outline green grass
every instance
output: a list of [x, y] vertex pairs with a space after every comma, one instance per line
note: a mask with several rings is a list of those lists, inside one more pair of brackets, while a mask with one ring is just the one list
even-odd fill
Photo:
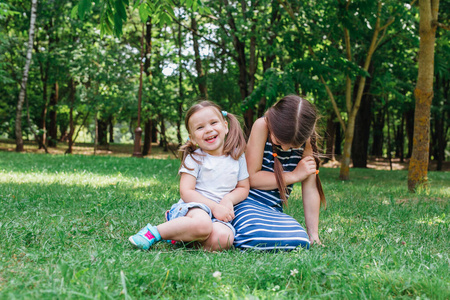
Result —
[[[163, 212], [178, 199], [178, 160], [139, 159], [128, 157], [39, 155], [0, 152], [0, 299], [243, 299], [308, 299], [312, 298], [357, 299], [387, 299], [391, 298], [450, 299], [450, 230], [450, 172], [429, 172], [431, 190], [412, 194], [407, 192], [407, 172], [351, 169], [351, 182], [338, 181], [338, 169], [321, 169], [321, 176], [329, 207], [321, 213], [320, 234], [325, 247], [316, 246], [309, 250], [275, 253], [245, 252], [235, 250], [219, 253], [209, 253], [161, 244], [147, 252], [133, 250], [126, 239], [148, 222], [156, 224], [164, 221]], [[296, 187], [286, 211], [304, 224], [300, 185]], [[221, 275], [217, 277], [212, 275], [218, 271]]]

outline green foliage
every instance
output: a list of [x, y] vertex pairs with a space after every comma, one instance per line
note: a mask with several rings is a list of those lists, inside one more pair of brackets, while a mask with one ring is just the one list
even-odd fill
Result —
[[[126, 0], [96, 0], [95, 5], [101, 8], [100, 26], [102, 35], [107, 34], [114, 34], [117, 38], [123, 35], [123, 27], [128, 18], [126, 9], [130, 6], [133, 10], [137, 8], [141, 21], [142, 22], [146, 22], [149, 16], [154, 24], [165, 25], [170, 25], [175, 17], [174, 9], [175, 5], [172, 0], [158, 0], [154, 1], [150, 0], [144, 1], [135, 0], [133, 4]], [[92, 1], [86, 0], [80, 0], [79, 4], [73, 7], [71, 15], [73, 19], [77, 16], [83, 20], [92, 7]], [[210, 13], [209, 8], [205, 6], [201, 0], [186, 0], [181, 1], [181, 5], [185, 5], [187, 9], [201, 13]]]
[[[220, 253], [208, 253], [178, 246], [159, 244], [149, 251], [137, 251], [129, 245], [127, 238], [149, 222], [157, 224], [164, 221], [164, 212], [179, 198], [177, 170], [180, 161], [167, 159], [162, 160], [90, 156], [35, 155], [0, 152], [0, 235], [0, 298], [29, 299], [59, 298], [72, 299], [86, 298], [217, 299], [296, 299], [329, 298], [359, 299], [414, 298], [449, 299], [449, 239], [450, 209], [448, 184], [450, 173], [430, 172], [428, 177], [434, 182], [429, 192], [412, 195], [408, 193], [406, 185], [407, 171], [353, 170], [352, 182], [336, 181], [338, 170], [322, 168], [320, 173], [328, 203], [327, 210], [321, 210], [320, 235], [325, 247], [314, 246], [308, 251], [302, 250], [274, 253], [232, 250]], [[295, 187], [286, 212], [304, 224], [300, 185]]]

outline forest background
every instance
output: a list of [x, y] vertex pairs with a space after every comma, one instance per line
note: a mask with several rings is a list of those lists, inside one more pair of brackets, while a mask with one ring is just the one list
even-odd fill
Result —
[[[93, 142], [96, 149], [108, 149], [113, 143], [135, 141], [136, 128], [143, 127], [143, 147], [133, 151], [145, 156], [151, 153], [151, 143], [157, 142], [167, 151], [183, 143], [186, 137], [183, 127], [183, 112], [197, 99], [211, 99], [227, 110], [241, 116], [247, 134], [254, 120], [283, 95], [295, 93], [303, 95], [316, 105], [321, 115], [321, 134], [324, 138], [324, 160], [334, 160], [335, 156], [351, 155], [352, 167], [367, 167], [368, 158], [395, 158], [403, 162], [412, 156], [415, 106], [414, 91], [417, 84], [419, 41], [419, 2], [411, 1], [284, 1], [155, 1], [143, 2], [82, 0], [78, 2], [66, 1], [39, 1], [36, 6], [34, 39], [23, 110], [20, 115], [23, 139], [36, 141], [44, 149], [67, 143], [67, 153], [72, 153], [74, 142]], [[0, 5], [0, 138], [18, 139], [16, 115], [29, 38], [32, 2], [11, 0]], [[435, 30], [433, 98], [431, 106], [429, 156], [440, 171], [449, 155], [450, 119], [450, 47], [448, 30]], [[449, 20], [450, 3], [440, 2], [439, 20]]]

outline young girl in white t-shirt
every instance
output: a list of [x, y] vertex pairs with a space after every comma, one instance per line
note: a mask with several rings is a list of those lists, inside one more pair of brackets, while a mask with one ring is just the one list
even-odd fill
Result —
[[162, 240], [190, 242], [197, 241], [205, 250], [212, 251], [225, 250], [230, 248], [233, 243], [235, 231], [230, 223], [234, 218], [234, 205], [247, 198], [249, 191], [249, 182], [247, 168], [244, 154], [246, 143], [239, 122], [234, 115], [221, 110], [219, 106], [209, 101], [202, 101], [189, 109], [186, 115], [185, 124], [189, 134], [189, 140], [181, 149], [183, 155], [180, 170], [180, 194], [181, 198], [166, 214], [167, 222], [154, 226], [148, 224], [137, 233], [129, 238], [130, 243], [140, 249], [147, 250], [155, 243]]

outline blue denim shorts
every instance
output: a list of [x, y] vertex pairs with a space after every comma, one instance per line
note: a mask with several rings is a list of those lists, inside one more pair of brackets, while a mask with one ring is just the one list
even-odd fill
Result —
[[217, 222], [221, 223], [225, 225], [231, 229], [234, 235], [236, 234], [234, 227], [228, 222], [224, 222], [213, 217], [212, 213], [209, 207], [206, 205], [202, 203], [198, 203], [194, 202], [186, 203], [184, 201], [180, 200], [180, 201], [174, 204], [171, 208], [167, 215], [167, 220], [169, 221], [180, 217], [184, 217], [188, 213], [189, 209], [195, 208], [199, 208], [202, 209], [208, 213], [208, 214], [211, 218], [212, 222]]

